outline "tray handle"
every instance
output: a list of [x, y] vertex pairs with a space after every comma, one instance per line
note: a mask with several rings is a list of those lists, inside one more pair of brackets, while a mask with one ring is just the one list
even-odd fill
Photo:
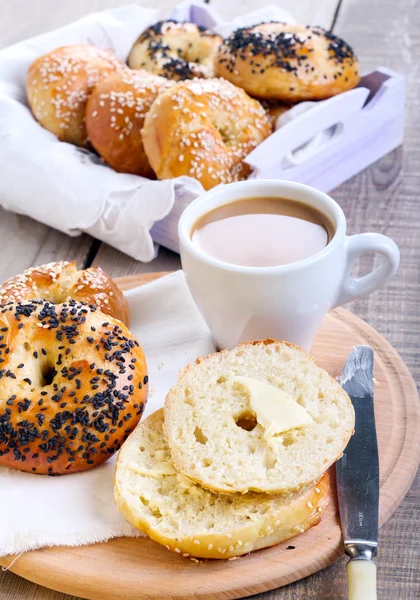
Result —
[[335, 144], [342, 134], [348, 116], [362, 109], [370, 90], [363, 88], [356, 88], [345, 94], [339, 95], [311, 106], [307, 111], [287, 123], [276, 131], [246, 157], [245, 162], [256, 170], [267, 170], [279, 164], [285, 169], [301, 164]]

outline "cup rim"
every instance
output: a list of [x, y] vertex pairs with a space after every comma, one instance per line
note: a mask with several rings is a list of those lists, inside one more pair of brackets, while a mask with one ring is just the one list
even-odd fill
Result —
[[[179, 220], [178, 227], [178, 232], [181, 250], [182, 246], [197, 259], [210, 265], [228, 271], [252, 275], [277, 274], [300, 270], [309, 267], [326, 256], [338, 246], [346, 233], [346, 219], [343, 211], [336, 201], [327, 194], [308, 185], [284, 180], [256, 179], [232, 183], [221, 186], [217, 186], [194, 199], [184, 210]], [[216, 207], [207, 206], [212, 200], [228, 187], [232, 189], [234, 186], [238, 191], [252, 187], [263, 186], [271, 187], [275, 196], [275, 189], [281, 187], [287, 196], [287, 190], [299, 190], [303, 193], [316, 196], [329, 206], [334, 214], [336, 225], [334, 234], [330, 242], [323, 249], [309, 257], [295, 262], [283, 265], [265, 266], [254, 266], [238, 265], [213, 258], [193, 243], [190, 233], [192, 226], [197, 219], [210, 210]], [[219, 204], [220, 206], [234, 201], [233, 198]], [[203, 208], [195, 214], [198, 207]]]

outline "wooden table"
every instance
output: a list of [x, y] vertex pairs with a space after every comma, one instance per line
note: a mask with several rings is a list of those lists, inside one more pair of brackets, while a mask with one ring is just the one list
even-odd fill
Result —
[[[420, 224], [420, 4], [414, 0], [316, 0], [278, 0], [280, 5], [290, 10], [300, 22], [322, 25], [341, 35], [356, 49], [364, 72], [382, 64], [406, 75], [408, 88], [404, 145], [334, 191], [332, 195], [341, 205], [348, 218], [350, 233], [373, 230], [387, 234], [397, 242], [401, 250], [401, 266], [398, 274], [386, 288], [348, 307], [387, 337], [404, 359], [415, 377], [420, 375]], [[27, 218], [0, 210], [0, 234], [1, 246], [0, 281], [32, 265], [63, 259], [76, 259], [81, 266], [99, 265], [113, 276], [179, 268], [179, 256], [161, 248], [158, 259], [148, 264], [139, 263], [108, 246], [85, 235], [78, 238], [71, 238]], [[378, 596], [383, 600], [414, 600], [420, 598], [420, 512], [420, 476], [418, 476], [404, 502], [381, 531], [380, 543]], [[0, 0], [0, 47], [65, 24], [92, 11], [127, 4], [125, 0]], [[340, 562], [307, 579], [284, 588], [256, 596], [262, 600], [276, 599], [291, 600], [296, 598], [338, 600], [346, 597], [344, 562]], [[26, 581], [10, 573], [0, 571], [0, 600], [76, 600], [72, 597], [51, 591]], [[274, 4], [273, 0], [213, 0], [212, 4], [226, 19], [265, 5]], [[139, 5], [159, 7], [166, 16], [177, 0], [139, 0]], [[359, 274], [363, 274], [372, 268], [372, 258], [366, 255], [358, 267]]]

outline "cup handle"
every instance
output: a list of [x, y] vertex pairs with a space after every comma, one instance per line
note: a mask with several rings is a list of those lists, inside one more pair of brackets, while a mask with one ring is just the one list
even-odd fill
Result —
[[[367, 295], [385, 284], [396, 272], [399, 266], [400, 254], [399, 249], [395, 242], [387, 236], [376, 233], [365, 233], [345, 237], [345, 263], [343, 279], [339, 293], [334, 305], [336, 307], [359, 298]], [[355, 278], [351, 276], [351, 272], [355, 263], [360, 256], [368, 252], [374, 252], [383, 256], [385, 260], [376, 268], [370, 273], [360, 278]]]

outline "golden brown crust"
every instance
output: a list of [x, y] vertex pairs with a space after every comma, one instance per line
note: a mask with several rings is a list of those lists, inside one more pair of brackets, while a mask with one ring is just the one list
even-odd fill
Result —
[[228, 183], [247, 178], [251, 169], [242, 160], [271, 133], [271, 126], [266, 114], [259, 102], [251, 98], [242, 90], [222, 79], [196, 79], [179, 83], [162, 93], [153, 104], [146, 117], [142, 135], [145, 150], [151, 165], [160, 180], [186, 175], [196, 178], [207, 190], [221, 183]]
[[121, 445], [140, 420], [147, 398], [147, 369], [143, 351], [125, 326], [118, 320], [103, 314], [96, 307], [71, 301], [58, 305], [43, 301], [0, 304], [0, 334], [2, 343], [0, 350], [0, 465], [37, 474], [63, 474], [87, 470], [107, 460]]
[[141, 132], [146, 114], [158, 94], [174, 84], [164, 78], [145, 71], [131, 71], [127, 69], [116, 73], [96, 85], [88, 100], [86, 112], [86, 126], [89, 139], [95, 149], [116, 172], [136, 174], [143, 177], [154, 178], [154, 173], [144, 151]]
[[29, 66], [27, 81], [27, 93], [28, 101], [34, 116], [41, 125], [56, 135], [60, 140], [80, 146], [87, 146], [87, 138], [84, 120], [87, 99], [94, 86], [99, 80], [120, 69], [126, 69], [125, 65], [110, 51], [100, 49], [90, 45], [73, 45], [58, 48], [39, 57]]
[[215, 71], [217, 76], [222, 77], [243, 88], [250, 94], [262, 98], [280, 100], [284, 102], [294, 102], [324, 99], [355, 87], [360, 79], [357, 60], [350, 46], [340, 38], [322, 28], [275, 22], [237, 29], [229, 36], [219, 48], [215, 62]]
[[214, 59], [218, 48], [223, 40], [219, 35], [208, 29], [190, 22], [177, 22], [173, 20], [159, 21], [145, 30], [135, 43], [128, 58], [128, 65], [133, 69], [143, 69], [173, 80], [180, 80], [191, 79], [195, 77], [204, 77], [208, 78], [214, 76]]
[[0, 305], [9, 302], [24, 302], [32, 300], [46, 300], [58, 304], [70, 299], [93, 305], [104, 313], [118, 319], [128, 326], [129, 322], [129, 309], [127, 300], [118, 286], [100, 267], [94, 267], [78, 271], [75, 262], [61, 261], [27, 269], [24, 273], [11, 278], [4, 283], [0, 289]]

